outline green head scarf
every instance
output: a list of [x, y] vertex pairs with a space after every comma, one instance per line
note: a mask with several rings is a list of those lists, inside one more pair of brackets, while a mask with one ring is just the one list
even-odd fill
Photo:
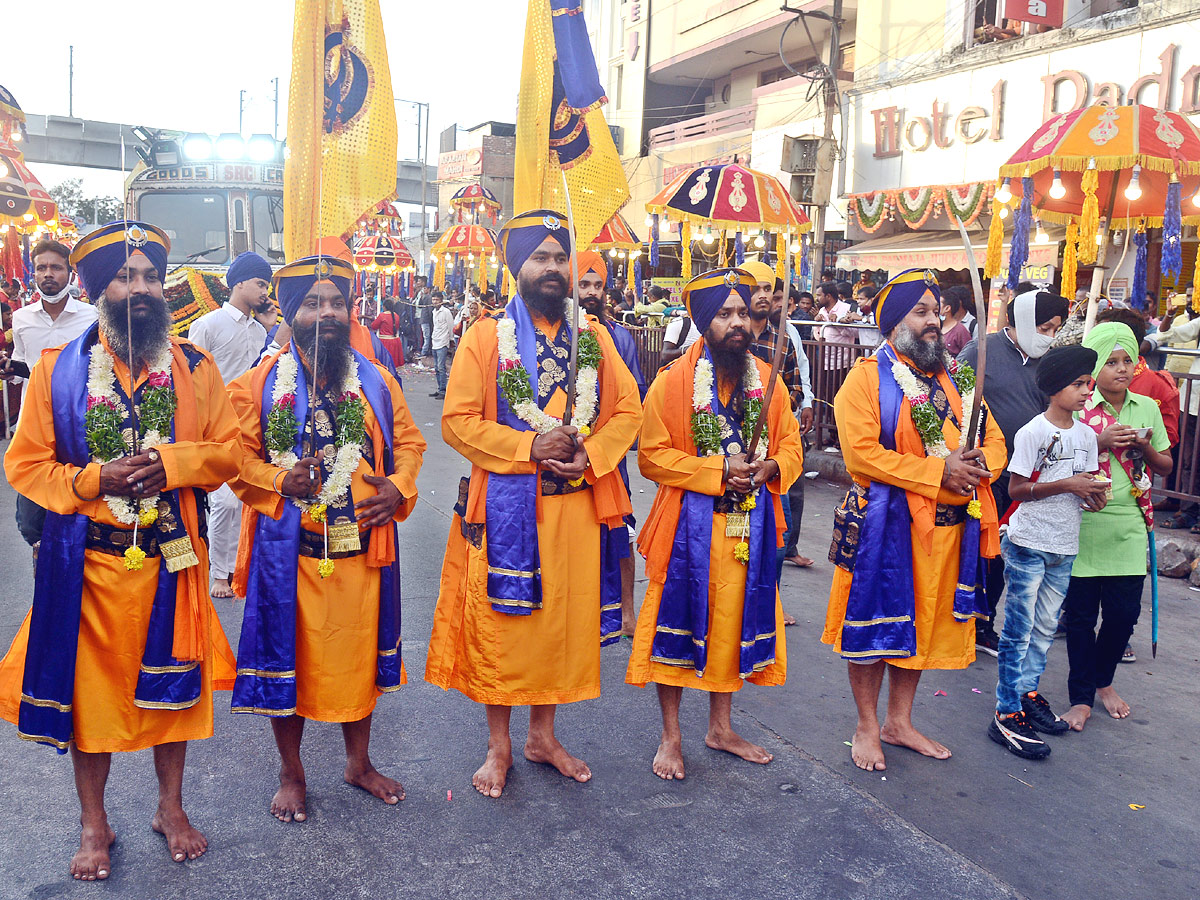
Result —
[[1131, 329], [1126, 324], [1115, 322], [1104, 322], [1094, 326], [1083, 341], [1083, 345], [1097, 352], [1097, 359], [1093, 369], [1093, 378], [1097, 377], [1099, 373], [1115, 348], [1120, 347], [1126, 351], [1134, 364], [1139, 358], [1139, 350], [1138, 343]]

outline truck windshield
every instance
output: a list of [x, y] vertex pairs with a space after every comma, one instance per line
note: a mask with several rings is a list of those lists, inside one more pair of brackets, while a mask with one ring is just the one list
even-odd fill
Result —
[[218, 193], [155, 192], [142, 195], [139, 205], [141, 218], [163, 229], [172, 240], [168, 260], [171, 264], [194, 263], [223, 264], [230, 261], [227, 206], [225, 195]]

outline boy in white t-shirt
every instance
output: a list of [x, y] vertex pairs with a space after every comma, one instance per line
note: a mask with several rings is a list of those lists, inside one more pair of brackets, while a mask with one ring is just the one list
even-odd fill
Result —
[[1037, 734], [1063, 734], [1070, 726], [1054, 714], [1038, 688], [1079, 547], [1079, 533], [1083, 509], [1102, 509], [1110, 482], [1093, 477], [1098, 470], [1098, 446], [1095, 432], [1072, 417], [1091, 395], [1096, 351], [1077, 345], [1053, 349], [1042, 358], [1037, 371], [1037, 384], [1049, 398], [1048, 409], [1017, 431], [1010, 463], [1010, 497], [1016, 505], [1001, 541], [1007, 592], [1003, 629], [999, 642], [997, 708], [987, 731], [990, 738], [1025, 759], [1044, 759], [1051, 749]]

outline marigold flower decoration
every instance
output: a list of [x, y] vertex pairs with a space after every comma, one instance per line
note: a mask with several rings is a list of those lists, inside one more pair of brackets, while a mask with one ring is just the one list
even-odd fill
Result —
[[140, 571], [143, 567], [146, 554], [140, 547], [133, 545], [124, 551], [124, 565], [127, 571]]

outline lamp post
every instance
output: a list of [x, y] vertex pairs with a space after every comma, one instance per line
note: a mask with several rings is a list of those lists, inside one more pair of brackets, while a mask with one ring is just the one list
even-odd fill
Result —
[[[393, 102], [402, 102], [416, 107], [418, 112], [417, 133], [417, 156], [421, 166], [421, 231], [420, 238], [421, 270], [426, 267], [427, 215], [426, 211], [427, 179], [427, 160], [429, 119], [430, 115], [428, 102], [414, 101], [396, 97]], [[422, 123], [425, 129], [422, 135]]]

